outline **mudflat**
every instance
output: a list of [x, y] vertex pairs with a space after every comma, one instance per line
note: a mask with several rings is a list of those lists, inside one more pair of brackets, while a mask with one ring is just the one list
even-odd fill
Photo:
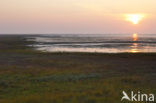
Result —
[[33, 47], [29, 46], [35, 42], [25, 40], [27, 39], [27, 35], [1, 35], [0, 38], [0, 103], [121, 103], [122, 91], [130, 92], [131, 91], [145, 93], [149, 94], [150, 93], [156, 94], [156, 53], [120, 53], [116, 54], [92, 53], [65, 53], [61, 52], [53, 53], [36, 51]]

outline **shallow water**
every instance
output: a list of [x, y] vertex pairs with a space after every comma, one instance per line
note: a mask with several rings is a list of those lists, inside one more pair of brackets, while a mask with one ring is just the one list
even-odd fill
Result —
[[35, 44], [33, 44], [33, 48], [34, 47], [38, 50], [42, 51], [55, 52], [89, 52], [108, 53], [121, 53], [128, 52], [132, 53], [143, 52], [149, 53], [154, 52], [156, 52], [156, 35], [152, 34], [148, 35], [150, 34], [121, 34], [104, 34], [106, 35], [98, 34], [100, 35], [94, 34], [95, 35], [84, 34], [78, 35], [80, 34], [75, 35], [67, 34], [48, 35], [42, 34], [44, 35], [37, 35], [30, 38], [28, 38], [28, 40], [35, 41]]

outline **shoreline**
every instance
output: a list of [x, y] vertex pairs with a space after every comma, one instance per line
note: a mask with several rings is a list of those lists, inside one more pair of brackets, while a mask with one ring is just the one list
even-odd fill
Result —
[[55, 53], [36, 51], [34, 48], [26, 46], [35, 43], [30, 41], [26, 41], [25, 37], [21, 36], [5, 36], [0, 38], [0, 103], [63, 103], [81, 103], [79, 102], [88, 103], [104, 103], [108, 101], [110, 103], [121, 103], [122, 91], [141, 91], [148, 94], [151, 93], [156, 94], [156, 63], [155, 65], [156, 57], [156, 53], [121, 53], [117, 54], [107, 53], [69, 53], [65, 52], [61, 53], [59, 52]]

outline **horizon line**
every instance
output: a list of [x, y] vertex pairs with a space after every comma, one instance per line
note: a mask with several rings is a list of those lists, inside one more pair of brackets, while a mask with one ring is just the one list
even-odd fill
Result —
[[[124, 35], [124, 34], [127, 35], [127, 34], [134, 34], [134, 33], [0, 33], [0, 35], [41, 35], [44, 34], [47, 35], [48, 34], [48, 35], [62, 35], [63, 34], [63, 35], [86, 35], [86, 34], [89, 34], [89, 35], [108, 35], [108, 34], [115, 34], [115, 35], [119, 35], [120, 34], [120, 35]], [[142, 35], [142, 34], [145, 34], [148, 35], [148, 34], [156, 34], [156, 33], [137, 33], [137, 34], [141, 34]], [[136, 33], [136, 32], [135, 32]]]

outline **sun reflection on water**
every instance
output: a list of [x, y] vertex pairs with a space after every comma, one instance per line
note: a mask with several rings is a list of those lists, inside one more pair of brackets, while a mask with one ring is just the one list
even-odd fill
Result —
[[63, 35], [63, 36], [54, 37], [52, 36], [38, 37], [38, 36], [33, 39], [31, 39], [37, 43], [32, 45], [32, 46], [36, 48], [38, 50], [48, 52], [81, 52], [104, 53], [138, 53], [145, 52], [147, 53], [156, 52], [155, 41], [156, 41], [156, 37], [150, 36], [152, 38], [143, 37], [145, 36], [135, 33], [134, 34], [123, 36], [122, 35], [116, 36], [117, 35], [106, 36], [94, 37], [86, 35], [86, 36], [79, 37], [71, 36], [67, 37]]
[[133, 35], [133, 41], [137, 41], [138, 39], [138, 35], [139, 34], [135, 33]]
[[131, 47], [133, 48], [130, 50], [130, 52], [135, 53], [139, 52], [137, 48], [138, 48], [138, 44], [137, 43], [133, 43]]
[[132, 53], [136, 53], [139, 52], [138, 47], [138, 43], [134, 42], [138, 40], [138, 34], [136, 33], [134, 33], [132, 39], [133, 37], [133, 42], [135, 43], [132, 44], [130, 52]]

